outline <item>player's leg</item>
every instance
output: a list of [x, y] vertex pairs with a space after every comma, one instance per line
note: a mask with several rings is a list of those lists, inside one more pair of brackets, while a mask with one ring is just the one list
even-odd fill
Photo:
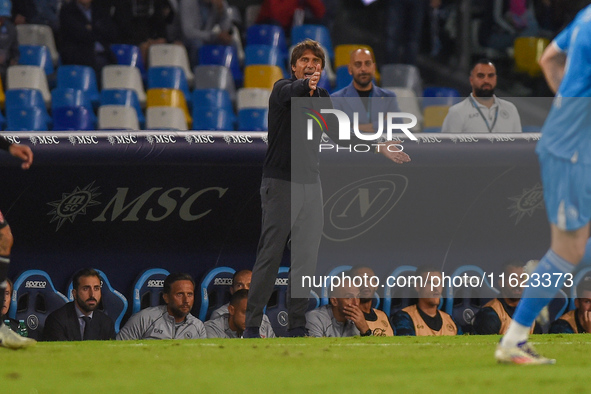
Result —
[[268, 302], [272, 292], [279, 267], [282, 259], [285, 246], [290, 230], [290, 206], [291, 182], [269, 178], [264, 178], [261, 187], [262, 211], [262, 225], [258, 248], [256, 261], [253, 268], [252, 278], [248, 298], [246, 316], [246, 328], [242, 337], [246, 338], [259, 337], [259, 328], [262, 320], [264, 308]]
[[[6, 281], [10, 260], [10, 255], [13, 242], [13, 237], [9, 226], [0, 212], [0, 293], [4, 295], [4, 290], [6, 285]], [[15, 349], [27, 347], [35, 344], [37, 342], [33, 339], [22, 337], [13, 331], [0, 320], [0, 346]], [[0, 297], [0, 311], [2, 308], [5, 297]]]

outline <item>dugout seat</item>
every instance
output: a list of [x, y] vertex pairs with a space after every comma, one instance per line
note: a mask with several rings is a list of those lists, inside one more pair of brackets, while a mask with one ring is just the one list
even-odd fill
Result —
[[[276, 336], [279, 337], [284, 337], [288, 336], [288, 320], [287, 303], [286, 305], [288, 287], [289, 267], [279, 267], [278, 274], [275, 283], [275, 285], [264, 311], [270, 321]], [[309, 301], [308, 310], [314, 309], [320, 306], [320, 299], [315, 291], [311, 291]]]
[[[120, 329], [121, 322], [128, 308], [128, 302], [126, 297], [112, 287], [106, 275], [100, 269], [95, 269], [99, 274], [101, 278], [101, 300], [96, 308], [103, 312], [113, 320], [115, 324], [115, 332], [118, 333]], [[72, 296], [73, 284], [71, 280], [67, 292], [70, 301], [74, 301], [73, 294]]]
[[484, 278], [484, 282], [480, 288], [479, 282], [475, 286], [474, 282], [470, 282], [464, 286], [452, 286], [444, 288], [445, 302], [445, 312], [452, 316], [457, 325], [462, 326], [462, 331], [466, 333], [471, 332], [471, 328], [475, 314], [490, 300], [498, 297], [500, 293], [497, 289], [493, 288], [488, 278], [480, 267], [472, 265], [466, 265], [457, 268], [451, 275], [451, 281], [454, 285], [454, 278], [461, 277], [465, 274], [469, 277], [477, 277], [478, 281]]
[[146, 308], [165, 304], [162, 296], [163, 292], [163, 282], [170, 273], [167, 270], [159, 268], [154, 268], [143, 271], [134, 282], [133, 292], [132, 315]]
[[229, 289], [232, 284], [232, 280], [235, 270], [229, 267], [216, 267], [207, 273], [201, 282], [200, 286], [201, 302], [198, 318], [202, 321], [206, 321], [214, 310], [229, 302], [230, 298], [230, 293]]
[[45, 320], [50, 313], [66, 304], [68, 300], [65, 296], [56, 290], [49, 275], [45, 271], [39, 270], [29, 270], [22, 273], [14, 282], [14, 286], [9, 313], [10, 317], [17, 320], [24, 320], [28, 329], [29, 337], [35, 339], [41, 338]]
[[[384, 299], [382, 310], [387, 314], [389, 318], [393, 316], [398, 311], [412, 304], [416, 303], [416, 291], [408, 285], [399, 287], [389, 286], [385, 282]], [[396, 279], [397, 277], [402, 276], [407, 277], [415, 273], [417, 268], [413, 266], [404, 265], [396, 268], [389, 276], [392, 279], [386, 279], [391, 281]]]

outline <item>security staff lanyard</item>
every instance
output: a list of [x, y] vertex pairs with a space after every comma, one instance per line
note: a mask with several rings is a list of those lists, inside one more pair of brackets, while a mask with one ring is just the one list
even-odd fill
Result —
[[485, 123], [487, 128], [488, 128], [488, 131], [492, 133], [497, 121], [499, 109], [499, 106], [497, 105], [495, 113], [494, 120], [492, 126], [490, 126], [488, 121], [484, 114], [483, 114], [481, 110], [476, 102], [473, 97], [469, 96], [472, 104], [477, 110]]

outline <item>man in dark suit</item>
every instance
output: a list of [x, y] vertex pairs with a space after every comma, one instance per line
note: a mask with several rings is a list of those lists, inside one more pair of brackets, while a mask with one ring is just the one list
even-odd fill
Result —
[[67, 304], [51, 313], [46, 320], [43, 335], [43, 339], [47, 341], [68, 341], [91, 340], [107, 340], [115, 338], [114, 321], [104, 313], [96, 309], [101, 299], [101, 279], [99, 273], [93, 269], [83, 269], [74, 274], [72, 294], [75, 300]]
[[94, 4], [92, 0], [74, 0], [63, 5], [60, 10], [61, 56], [62, 64], [86, 65], [94, 68], [98, 78], [100, 78], [100, 71], [104, 65], [116, 63], [116, 59], [109, 45], [116, 42], [118, 38], [116, 25], [104, 8]]

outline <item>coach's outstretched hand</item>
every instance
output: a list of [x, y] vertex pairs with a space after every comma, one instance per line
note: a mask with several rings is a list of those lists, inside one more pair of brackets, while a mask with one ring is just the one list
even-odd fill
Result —
[[16, 144], [12, 144], [9, 148], [9, 153], [13, 156], [21, 159], [23, 162], [21, 165], [22, 169], [26, 170], [32, 165], [33, 159], [33, 153], [29, 146], [25, 145]]
[[387, 142], [380, 143], [377, 148], [378, 152], [382, 154], [394, 162], [400, 164], [406, 163], [411, 161], [410, 156], [402, 151], [402, 145], [400, 145], [400, 141], [385, 141]]

